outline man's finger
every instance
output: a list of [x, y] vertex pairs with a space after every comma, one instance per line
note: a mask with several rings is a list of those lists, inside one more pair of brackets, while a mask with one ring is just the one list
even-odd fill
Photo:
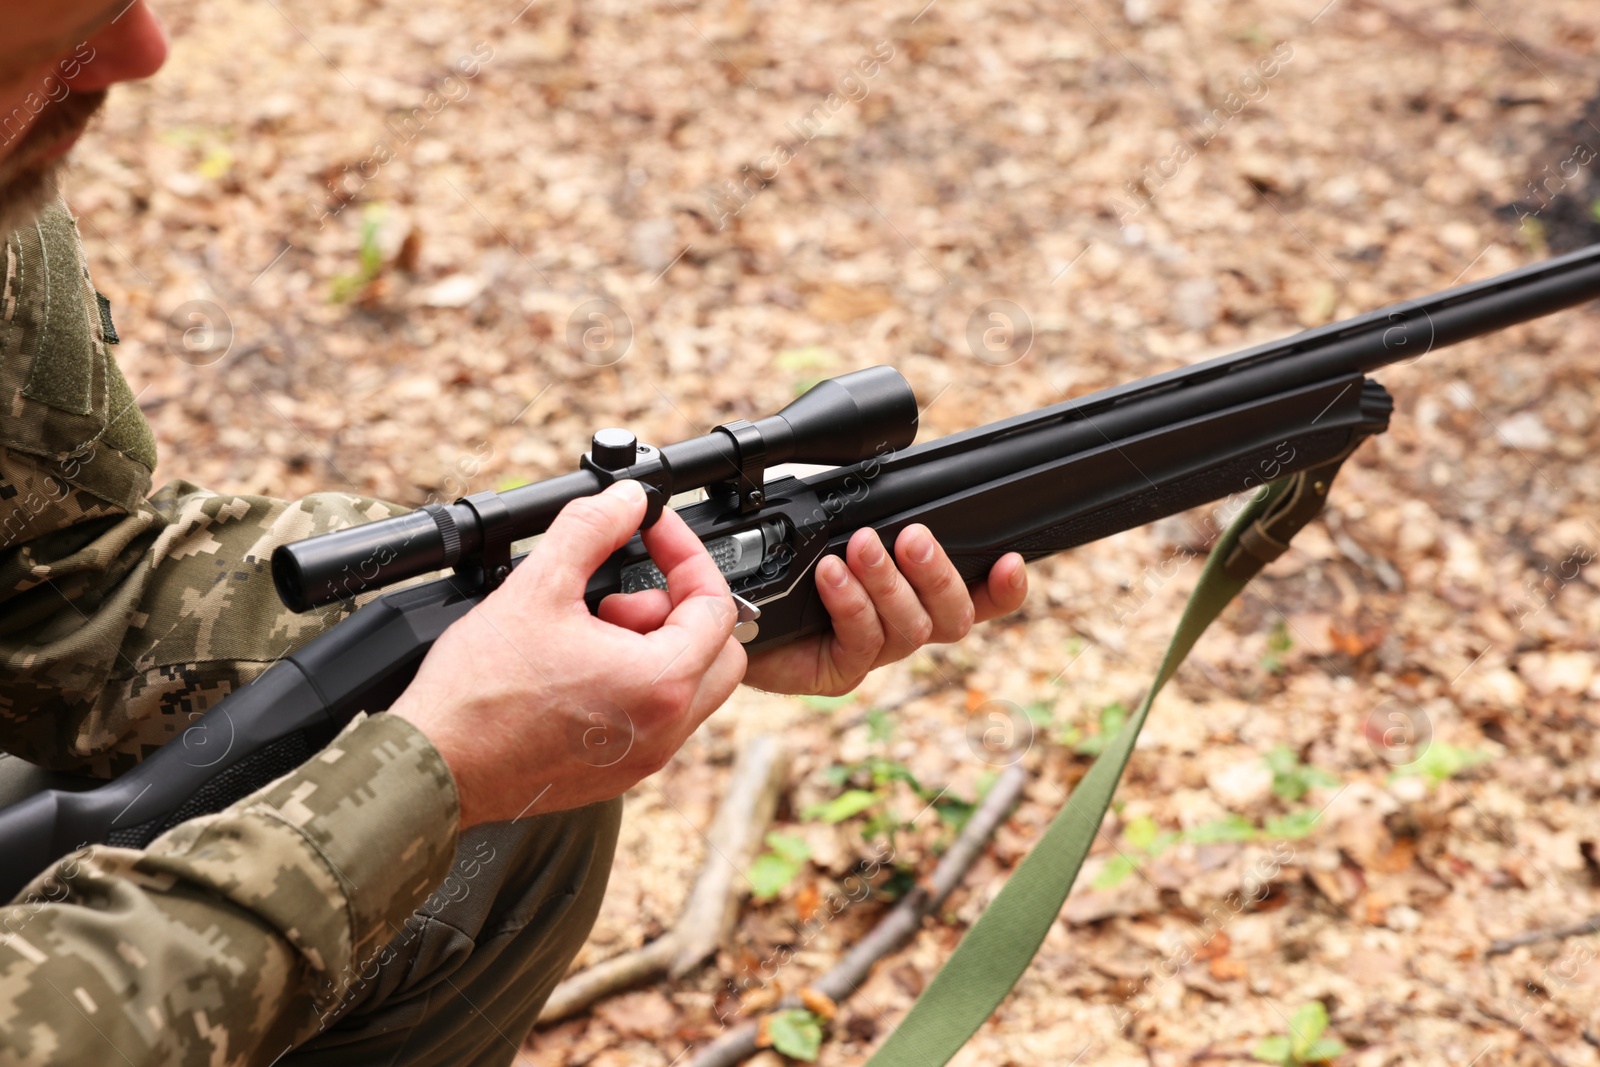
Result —
[[974, 610], [970, 594], [958, 571], [926, 526], [915, 524], [906, 528], [896, 540], [895, 553], [900, 570], [912, 587], [933, 625], [928, 640], [939, 643], [959, 640], [966, 635], [974, 621]]
[[852, 573], [861, 582], [881, 619], [885, 639], [874, 666], [901, 659], [932, 637], [933, 622], [913, 589], [899, 570], [874, 530], [864, 529], [853, 536], [847, 548], [846, 556]]
[[675, 512], [665, 509], [660, 518], [643, 536], [645, 546], [666, 580], [672, 602], [675, 606], [692, 596], [712, 595], [727, 599], [729, 592], [726, 580], [699, 539]]
[[533, 589], [532, 583], [565, 601], [582, 599], [590, 578], [607, 557], [624, 545], [638, 528], [645, 511], [644, 487], [636, 481], [624, 478], [600, 493], [572, 501], [562, 509], [524, 563], [516, 568], [511, 579], [525, 588]]
[[824, 667], [832, 676], [815, 678], [815, 685], [820, 689], [829, 690], [849, 684], [872, 668], [884, 646], [886, 638], [878, 611], [868, 593], [843, 560], [832, 556], [826, 556], [817, 563], [816, 583], [820, 598], [829, 613], [833, 630]]
[[690, 717], [695, 729], [718, 708], [723, 705], [744, 676], [748, 662], [743, 646], [730, 638], [724, 644], [703, 676], [690, 708]]
[[596, 615], [603, 621], [641, 634], [650, 632], [660, 627], [671, 611], [672, 603], [665, 590], [648, 589], [628, 594], [611, 594], [601, 601]]
[[974, 584], [970, 590], [975, 611], [975, 621], [983, 621], [1013, 612], [1019, 608], [1026, 598], [1028, 583], [1025, 563], [1019, 553], [1009, 553], [998, 560], [985, 580]]
[[726, 580], [702, 544], [677, 514], [668, 509], [651, 529], [645, 532], [644, 540], [654, 562], [666, 577], [672, 610], [659, 628], [647, 636], [667, 658], [661, 670], [698, 674], [709, 668], [723, 643], [731, 636], [737, 613]]

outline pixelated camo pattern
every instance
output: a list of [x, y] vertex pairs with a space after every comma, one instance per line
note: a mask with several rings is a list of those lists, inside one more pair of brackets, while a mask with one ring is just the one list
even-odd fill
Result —
[[302, 616], [284, 610], [272, 587], [268, 562], [277, 544], [399, 513], [387, 504], [344, 494], [318, 494], [292, 504], [261, 497], [213, 494], [182, 482], [168, 485], [146, 501], [155, 456], [153, 438], [104, 341], [102, 321], [71, 216], [60, 206], [4, 243], [5, 275], [0, 294], [0, 395], [7, 407], [0, 435], [0, 745], [37, 764], [113, 777], [186, 728], [194, 717], [339, 617], [338, 607]]
[[[155, 458], [154, 439], [109, 351], [74, 221], [62, 204], [4, 242], [0, 286], [0, 441], [0, 747], [43, 765], [113, 776], [186, 728], [191, 720], [339, 617], [338, 609], [298, 617], [280, 607], [267, 562], [278, 544], [399, 512], [355, 495], [323, 494], [295, 502], [216, 494], [177, 482], [148, 497]], [[266, 1064], [312, 1032], [364, 956], [382, 945], [450, 868], [458, 814], [454, 784], [436, 750], [408, 723], [382, 715], [356, 723], [312, 762], [224, 812], [178, 827], [143, 851], [97, 848], [62, 861], [0, 915], [0, 1063]]]

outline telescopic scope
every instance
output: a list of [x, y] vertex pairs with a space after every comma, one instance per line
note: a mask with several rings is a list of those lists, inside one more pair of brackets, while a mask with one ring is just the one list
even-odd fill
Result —
[[284, 604], [298, 613], [336, 602], [351, 603], [356, 597], [391, 584], [483, 557], [489, 559], [480, 578], [491, 588], [509, 571], [509, 543], [544, 532], [561, 508], [578, 497], [599, 492], [616, 479], [635, 478], [645, 484], [651, 501], [646, 526], [673, 494], [709, 487], [743, 512], [760, 508], [765, 467], [790, 462], [843, 466], [910, 446], [918, 429], [918, 405], [910, 385], [896, 369], [879, 365], [820, 382], [774, 415], [752, 423], [741, 420], [719, 426], [706, 435], [659, 449], [638, 443], [627, 430], [608, 429], [597, 432], [577, 472], [499, 493], [485, 491], [447, 505], [430, 504], [412, 513], [280, 546], [272, 556], [273, 581]]

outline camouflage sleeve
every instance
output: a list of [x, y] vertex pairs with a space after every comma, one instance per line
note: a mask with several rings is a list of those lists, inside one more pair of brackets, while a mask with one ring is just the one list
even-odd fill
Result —
[[[294, 616], [275, 597], [268, 564], [273, 548], [286, 541], [398, 513], [400, 509], [348, 494], [322, 494], [291, 503], [260, 497], [216, 494], [179, 482], [151, 495], [154, 440], [107, 346], [115, 339], [109, 316], [90, 283], [73, 219], [60, 204], [0, 246], [0, 618], [0, 747], [40, 765], [113, 777], [185, 729], [201, 713], [340, 617], [339, 609]], [[453, 783], [438, 754], [410, 724], [381, 715], [355, 725], [304, 767], [224, 812], [179, 826], [143, 852], [98, 848], [64, 860], [0, 915], [0, 1063], [266, 1063], [319, 1025], [348, 981], [447, 872], [459, 815]]]
[[403, 510], [360, 496], [325, 492], [291, 503], [258, 496], [216, 494], [179, 481], [150, 496], [155, 441], [109, 350], [114, 331], [88, 278], [74, 222], [62, 205], [4, 241], [0, 280], [0, 430], [0, 748], [43, 766], [112, 778], [182, 732], [209, 707], [342, 616], [339, 606], [299, 616], [281, 606], [271, 581], [269, 555], [281, 543], [393, 515]]
[[141, 851], [95, 847], [66, 858], [0, 915], [0, 1064], [268, 1064], [333, 1018], [345, 993], [380, 957], [413, 909], [448, 872], [456, 844], [457, 797], [448, 770], [427, 740], [402, 718], [381, 715], [355, 723], [309, 764], [222, 812], [182, 824]]

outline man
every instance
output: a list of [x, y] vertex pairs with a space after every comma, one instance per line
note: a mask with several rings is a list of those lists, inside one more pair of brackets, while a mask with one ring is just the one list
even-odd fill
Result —
[[[1021, 604], [1026, 584], [1021, 558], [1010, 555], [970, 594], [925, 528], [905, 530], [891, 554], [867, 531], [816, 573], [834, 633], [749, 659], [732, 636], [727, 585], [698, 541], [670, 511], [645, 537], [669, 589], [610, 598], [593, 618], [581, 602], [587, 576], [637, 529], [645, 508], [641, 488], [628, 482], [569, 506], [510, 580], [443, 636], [389, 713], [363, 718], [299, 769], [221, 813], [184, 824], [141, 851], [96, 847], [64, 860], [0, 913], [0, 1063], [508, 1063], [593, 923], [609, 870], [624, 791], [662, 766], [740, 681], [779, 692], [848, 691], [868, 670]], [[112, 83], [151, 75], [166, 57], [165, 34], [143, 0], [0, 0], [0, 322], [0, 748], [41, 765], [111, 776], [181, 731], [193, 717], [338, 618], [338, 609], [296, 617], [276, 603], [266, 563], [275, 545], [399, 510], [351, 495], [321, 494], [294, 503], [215, 494], [178, 482], [149, 495], [155, 442], [107, 348], [116, 341], [107, 311], [90, 284], [74, 221], [57, 198], [59, 166]], [[602, 768], [569, 741], [596, 703], [623, 711], [635, 730], [627, 756]]]

